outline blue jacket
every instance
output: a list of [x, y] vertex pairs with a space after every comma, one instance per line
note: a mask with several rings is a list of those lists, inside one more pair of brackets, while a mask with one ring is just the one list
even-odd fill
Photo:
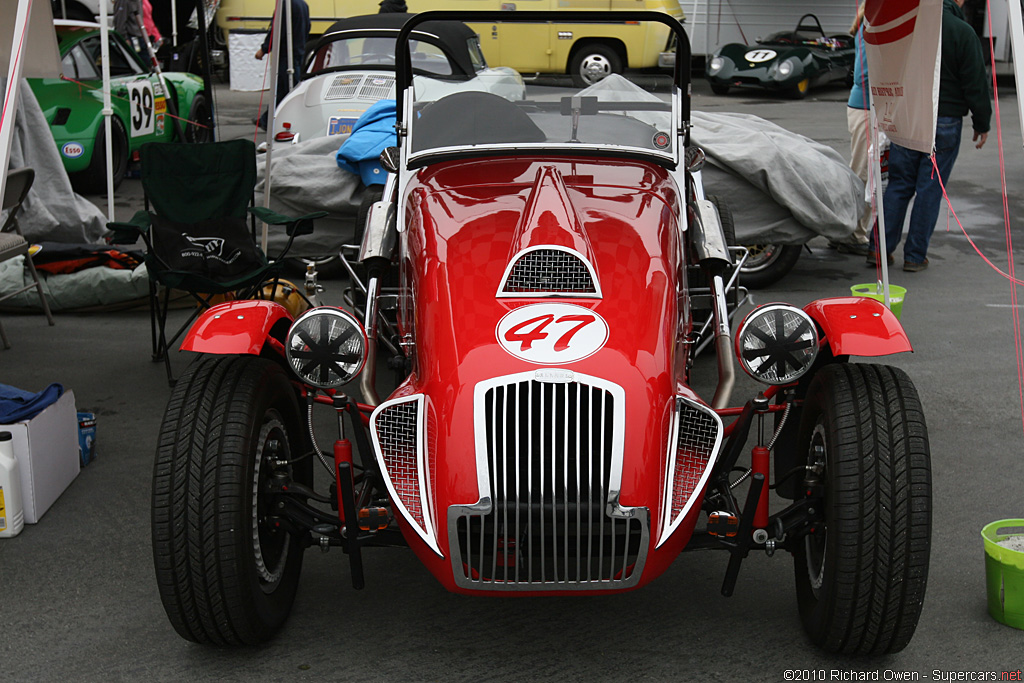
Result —
[[355, 123], [351, 134], [341, 145], [336, 156], [339, 168], [361, 176], [364, 185], [384, 184], [387, 175], [380, 165], [378, 160], [381, 152], [387, 147], [397, 145], [397, 138], [394, 128], [396, 120], [396, 100], [384, 99], [373, 104]]
[[856, 51], [853, 79], [853, 84], [848, 101], [848, 107], [866, 110], [870, 108], [868, 69], [863, 34], [863, 21], [855, 37]]

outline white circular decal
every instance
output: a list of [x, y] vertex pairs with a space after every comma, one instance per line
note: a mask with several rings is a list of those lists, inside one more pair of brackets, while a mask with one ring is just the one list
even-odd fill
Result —
[[754, 63], [759, 63], [775, 59], [777, 55], [776, 51], [769, 49], [756, 49], [747, 52], [743, 57], [748, 61]]
[[68, 158], [78, 158], [84, 154], [84, 147], [80, 143], [74, 142], [69, 142], [62, 145], [61, 151], [64, 156]]
[[562, 364], [577, 361], [590, 356], [604, 346], [608, 338], [609, 330], [606, 321], [594, 311], [577, 305], [562, 303], [539, 303], [518, 307], [506, 314], [499, 322], [495, 330], [498, 343], [509, 353], [525, 361], [540, 364]]

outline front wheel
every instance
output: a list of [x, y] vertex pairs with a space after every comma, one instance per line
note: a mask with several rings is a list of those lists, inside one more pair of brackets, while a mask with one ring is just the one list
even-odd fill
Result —
[[751, 288], [761, 288], [773, 284], [790, 272], [795, 265], [803, 249], [802, 245], [759, 244], [755, 245], [746, 245], [749, 255], [741, 270], [740, 283]]
[[225, 645], [250, 645], [266, 641], [281, 627], [294, 602], [306, 539], [277, 525], [274, 484], [293, 480], [309, 485], [312, 478], [310, 459], [302, 460], [302, 422], [295, 393], [283, 369], [269, 360], [248, 356], [200, 357], [175, 384], [160, 431], [152, 488], [152, 543], [159, 592], [168, 618], [180, 636], [195, 642]]
[[710, 82], [710, 87], [713, 94], [718, 95], [727, 95], [730, 89], [729, 85], [722, 84], [714, 82]]
[[609, 75], [623, 73], [622, 59], [614, 49], [606, 45], [598, 43], [592, 43], [578, 48], [570, 61], [569, 72], [576, 87], [584, 87], [595, 84]]
[[804, 485], [816, 499], [824, 519], [795, 547], [794, 562], [799, 610], [807, 634], [816, 645], [829, 652], [849, 654], [880, 654], [901, 651], [912, 638], [921, 612], [929, 564], [931, 528], [931, 492], [930, 459], [927, 429], [916, 389], [904, 371], [887, 366], [836, 363], [822, 369], [811, 382], [803, 410], [798, 443], [808, 468]]
[[810, 88], [809, 83], [809, 79], [805, 78], [798, 82], [788, 91], [791, 98], [798, 100], [804, 99], [807, 95]]

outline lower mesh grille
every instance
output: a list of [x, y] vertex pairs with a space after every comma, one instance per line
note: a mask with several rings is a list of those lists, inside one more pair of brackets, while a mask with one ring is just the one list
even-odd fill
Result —
[[453, 506], [449, 512], [449, 539], [456, 582], [465, 587], [486, 590], [565, 590], [627, 587], [638, 582], [649, 540], [647, 510], [619, 508], [616, 490], [621, 472], [621, 419], [615, 415], [623, 410], [619, 387], [598, 386], [581, 377], [578, 381], [550, 383], [529, 379], [492, 385], [477, 402], [477, 427], [485, 436], [485, 454], [478, 453], [478, 467], [486, 467], [491, 498], [476, 506]]

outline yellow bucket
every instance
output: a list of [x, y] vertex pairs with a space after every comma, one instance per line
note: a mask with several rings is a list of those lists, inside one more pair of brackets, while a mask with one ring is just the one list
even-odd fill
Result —
[[[859, 284], [851, 286], [851, 293], [855, 296], [869, 297], [878, 301], [884, 303], [884, 291], [878, 282]], [[889, 295], [890, 309], [898, 320], [901, 315], [903, 302], [907, 291], [905, 288], [891, 284], [889, 286]]]

